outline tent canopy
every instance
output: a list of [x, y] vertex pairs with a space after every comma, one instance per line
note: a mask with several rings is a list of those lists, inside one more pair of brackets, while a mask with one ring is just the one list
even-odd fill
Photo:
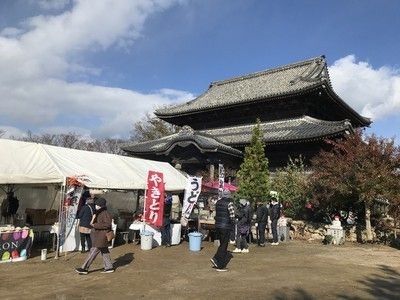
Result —
[[148, 160], [118, 155], [72, 149], [35, 143], [0, 139], [0, 184], [23, 184], [64, 183], [67, 177], [83, 176], [88, 179], [82, 183], [91, 188], [100, 188], [132, 190], [137, 189], [146, 189], [147, 181], [147, 175], [149, 170], [163, 173], [166, 191], [177, 191], [184, 190], [186, 185], [186, 177], [168, 163]]

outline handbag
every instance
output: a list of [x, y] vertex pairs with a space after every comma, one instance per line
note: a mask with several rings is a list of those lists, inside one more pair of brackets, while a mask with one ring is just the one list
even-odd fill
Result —
[[106, 234], [107, 241], [110, 242], [115, 238], [115, 236], [114, 231], [108, 231]]

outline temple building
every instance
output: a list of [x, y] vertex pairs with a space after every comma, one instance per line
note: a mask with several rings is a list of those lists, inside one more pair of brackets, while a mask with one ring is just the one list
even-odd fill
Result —
[[260, 119], [266, 147], [265, 151], [271, 170], [286, 166], [290, 157], [296, 158], [301, 155], [306, 163], [323, 148], [327, 147], [325, 139], [336, 139], [352, 133], [358, 128], [371, 125], [371, 120], [360, 115], [335, 93], [330, 82], [325, 56], [315, 58], [226, 80], [212, 82], [207, 91], [191, 101], [174, 106], [156, 110], [155, 114], [158, 118], [182, 128], [179, 132], [159, 139], [126, 145], [122, 149], [130, 155], [169, 162], [174, 165], [180, 164], [186, 172], [193, 174], [200, 169], [211, 169], [219, 163], [236, 170], [242, 161], [245, 147], [250, 144], [253, 128], [256, 123], [256, 118]]

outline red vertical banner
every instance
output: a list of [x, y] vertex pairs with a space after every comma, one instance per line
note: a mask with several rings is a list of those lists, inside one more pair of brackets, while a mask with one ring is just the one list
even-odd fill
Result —
[[163, 173], [152, 171], [148, 171], [147, 189], [145, 205], [144, 214], [144, 219], [146, 223], [159, 227], [162, 226], [163, 219], [164, 199], [164, 193], [165, 189], [164, 186]]

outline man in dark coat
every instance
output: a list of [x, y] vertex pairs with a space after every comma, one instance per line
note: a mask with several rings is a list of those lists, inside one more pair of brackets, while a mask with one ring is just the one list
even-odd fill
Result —
[[171, 243], [171, 223], [170, 218], [171, 214], [172, 202], [172, 196], [168, 194], [165, 198], [164, 204], [163, 217], [163, 223], [160, 229], [161, 229], [161, 245], [165, 247], [170, 247]]
[[280, 217], [281, 212], [281, 208], [279, 203], [275, 197], [272, 197], [271, 200], [270, 210], [271, 228], [273, 239], [273, 243], [272, 241], [271, 245], [277, 245], [279, 244], [278, 240], [277, 225], [278, 220]]
[[265, 236], [265, 232], [268, 220], [268, 209], [266, 205], [261, 201], [263, 200], [259, 200], [257, 204], [256, 217], [256, 224], [258, 236], [258, 246], [263, 247], [265, 247], [266, 238]]
[[78, 274], [88, 274], [88, 269], [99, 253], [103, 254], [102, 255], [104, 265], [104, 269], [101, 273], [111, 273], [115, 271], [113, 265], [108, 247], [109, 245], [106, 235], [107, 232], [112, 230], [112, 218], [111, 214], [107, 211], [106, 202], [105, 198], [95, 198], [95, 202], [94, 200], [96, 210], [91, 223], [90, 224], [94, 230], [92, 237], [93, 239], [92, 243], [92, 247], [86, 259], [81, 268], [74, 269]]
[[235, 209], [231, 200], [231, 194], [229, 190], [224, 190], [222, 193], [222, 198], [216, 202], [216, 211], [215, 222], [216, 236], [219, 238], [220, 244], [214, 256], [211, 260], [213, 265], [217, 271], [227, 271], [226, 267], [229, 261], [229, 254], [227, 250], [229, 241], [230, 233], [234, 224], [235, 220]]

